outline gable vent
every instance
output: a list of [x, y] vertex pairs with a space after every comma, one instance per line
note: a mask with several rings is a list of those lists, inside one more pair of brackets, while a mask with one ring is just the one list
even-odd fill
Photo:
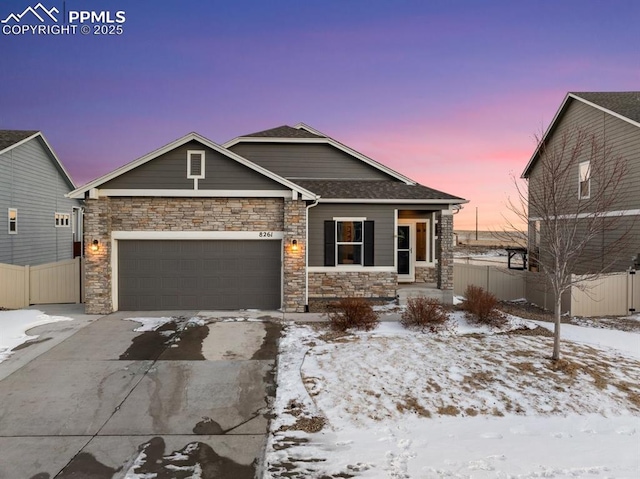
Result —
[[189, 150], [187, 153], [187, 178], [192, 179], [200, 179], [205, 178], [205, 152], [202, 150]]

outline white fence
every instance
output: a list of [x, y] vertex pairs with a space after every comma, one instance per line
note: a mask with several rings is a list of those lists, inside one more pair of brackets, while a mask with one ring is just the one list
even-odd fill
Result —
[[[640, 310], [640, 276], [623, 272], [603, 276], [597, 280], [581, 282], [562, 297], [562, 312], [568, 312], [572, 315], [589, 317], [610, 315], [614, 316], [627, 315], [634, 309]], [[502, 300], [512, 300], [524, 298], [528, 301], [549, 310], [554, 309], [554, 297], [539, 273], [525, 271], [509, 270], [503, 267], [470, 265], [459, 263], [454, 263], [454, 294], [463, 295], [467, 285], [480, 286]]]
[[17, 266], [0, 264], [0, 306], [11, 309], [16, 309], [26, 307], [32, 304], [70, 303], [82, 303], [82, 262], [80, 257], [74, 259], [34, 266]]

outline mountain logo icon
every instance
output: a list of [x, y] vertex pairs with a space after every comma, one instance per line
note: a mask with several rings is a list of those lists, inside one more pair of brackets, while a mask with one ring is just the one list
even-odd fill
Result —
[[28, 6], [23, 12], [19, 14], [13, 13], [9, 14], [1, 23], [8, 23], [13, 20], [14, 22], [19, 23], [22, 21], [25, 16], [29, 13], [36, 17], [41, 23], [45, 23], [46, 16], [58, 24], [58, 19], [53, 15], [59, 13], [59, 10], [55, 7], [48, 9], [43, 6], [42, 3], [38, 3], [35, 7]]

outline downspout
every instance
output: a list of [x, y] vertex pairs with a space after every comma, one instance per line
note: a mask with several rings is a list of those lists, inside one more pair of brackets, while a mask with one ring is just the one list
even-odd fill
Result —
[[317, 206], [320, 196], [316, 196], [314, 203], [310, 204], [306, 206], [305, 225], [305, 312], [309, 312], [308, 293], [309, 293], [308, 282], [309, 278], [308, 267], [308, 254], [309, 248], [308, 242], [309, 234], [308, 236], [309, 214], [309, 209], [313, 207]]

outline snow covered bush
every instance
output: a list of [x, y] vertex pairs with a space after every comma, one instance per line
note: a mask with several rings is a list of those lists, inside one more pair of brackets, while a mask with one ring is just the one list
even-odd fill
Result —
[[374, 311], [371, 304], [363, 298], [346, 298], [331, 304], [328, 309], [328, 315], [331, 326], [334, 330], [345, 332], [349, 329], [355, 329], [369, 331], [376, 328], [379, 323], [378, 313]]
[[497, 310], [498, 301], [496, 297], [491, 293], [478, 286], [469, 285], [466, 289], [464, 295], [465, 299], [461, 305], [462, 309], [466, 312], [469, 319], [474, 322], [496, 327], [502, 327], [506, 322], [506, 318], [504, 314]]
[[400, 319], [401, 324], [406, 328], [420, 330], [422, 333], [428, 330], [432, 332], [437, 332], [444, 329], [448, 320], [448, 316], [442, 304], [437, 300], [420, 296], [408, 299], [407, 306]]

